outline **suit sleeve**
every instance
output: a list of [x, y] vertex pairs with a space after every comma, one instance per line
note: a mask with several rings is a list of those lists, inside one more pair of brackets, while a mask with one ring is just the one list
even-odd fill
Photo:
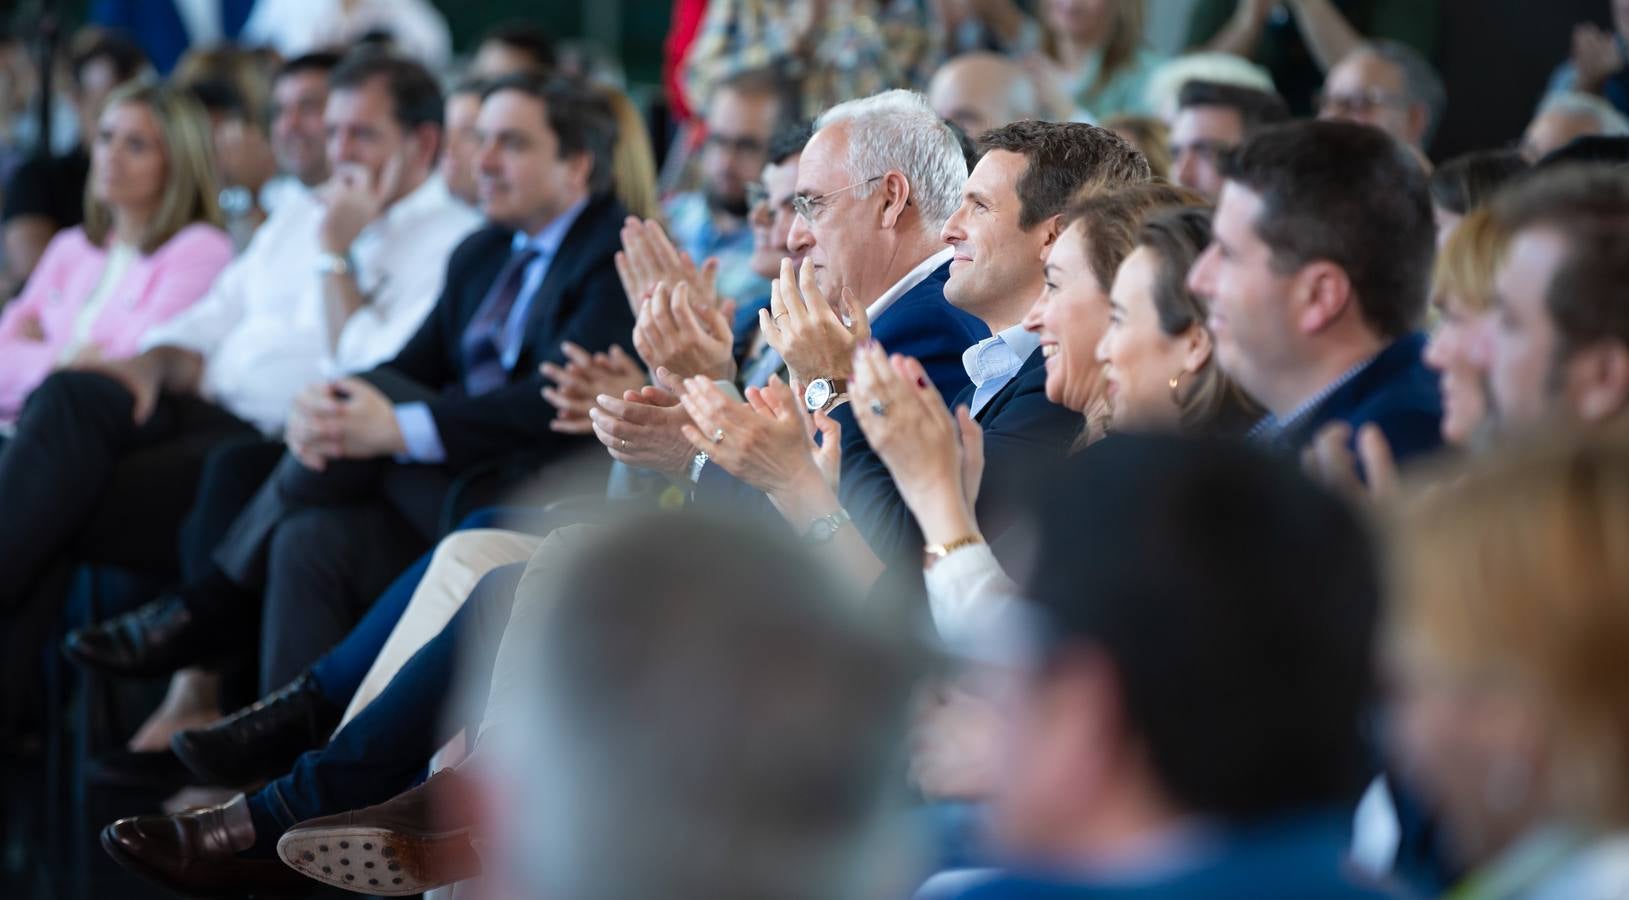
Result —
[[538, 358], [530, 363], [531, 371], [500, 389], [475, 398], [445, 397], [427, 404], [445, 448], [447, 465], [457, 472], [481, 462], [520, 451], [542, 457], [551, 456], [570, 443], [581, 443], [581, 439], [557, 433], [548, 428], [556, 411], [541, 395], [544, 380], [536, 368], [537, 361], [563, 361], [562, 340], [571, 340], [591, 351], [603, 351], [615, 342], [631, 348], [632, 314], [609, 258], [586, 276], [576, 291], [581, 299], [551, 346], [538, 346]]

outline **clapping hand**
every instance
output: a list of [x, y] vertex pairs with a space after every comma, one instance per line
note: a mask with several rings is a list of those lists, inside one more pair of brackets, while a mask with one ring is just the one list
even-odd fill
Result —
[[650, 369], [665, 368], [683, 377], [700, 375], [723, 380], [732, 379], [735, 373], [734, 338], [731, 323], [735, 305], [727, 301], [720, 306], [694, 302], [690, 285], [683, 282], [673, 285], [662, 281], [639, 312], [633, 335], [635, 349]]
[[982, 432], [964, 405], [952, 417], [918, 360], [897, 355], [890, 358], [874, 344], [855, 352], [850, 392], [853, 412], [871, 447], [888, 468], [903, 499], [915, 515], [929, 543], [944, 543], [977, 531], [972, 509], [981, 483], [984, 462]]
[[600, 395], [619, 397], [630, 391], [638, 391], [646, 382], [645, 371], [619, 346], [613, 345], [608, 352], [590, 354], [587, 350], [571, 342], [564, 342], [561, 347], [567, 359], [565, 366], [545, 361], [540, 367], [540, 373], [554, 385], [542, 388], [542, 397], [555, 408], [556, 414], [550, 425], [551, 430], [564, 434], [586, 435], [593, 431], [589, 413]]
[[[1363, 425], [1357, 432], [1357, 458], [1351, 453], [1352, 428], [1344, 422], [1334, 422], [1322, 428], [1302, 454], [1303, 467], [1311, 474], [1333, 488], [1353, 498], [1367, 498], [1377, 501], [1388, 499], [1397, 493], [1399, 480], [1396, 464], [1390, 447], [1382, 431], [1373, 422]], [[1362, 478], [1358, 469], [1360, 461], [1362, 469]]]
[[[774, 375], [763, 389], [747, 388], [745, 403], [727, 397], [712, 380], [700, 376], [685, 381], [682, 401], [693, 423], [685, 426], [682, 432], [696, 450], [708, 453], [712, 461], [746, 483], [766, 493], [790, 520], [799, 517], [795, 509], [834, 495], [840, 463], [841, 426], [822, 414], [811, 418], [796, 395]], [[817, 432], [822, 433], [822, 443], [817, 446], [812, 437]]]
[[813, 263], [806, 258], [800, 270], [795, 270], [790, 259], [782, 261], [780, 275], [771, 286], [771, 303], [768, 309], [760, 311], [760, 327], [767, 341], [783, 357], [794, 380], [805, 383], [817, 378], [847, 378], [851, 375], [853, 349], [871, 338], [866, 310], [846, 288], [841, 291], [848, 323], [840, 318], [816, 283]]
[[690, 421], [676, 394], [680, 380], [663, 368], [655, 373], [658, 384], [624, 392], [620, 396], [601, 394], [595, 398], [595, 406], [588, 411], [593, 432], [614, 459], [629, 465], [665, 474], [676, 479], [683, 476], [695, 452], [679, 429]]
[[671, 286], [688, 285], [692, 302], [708, 307], [716, 307], [719, 303], [715, 283], [719, 264], [716, 258], [707, 259], [699, 269], [689, 255], [678, 250], [656, 221], [628, 217], [621, 232], [622, 248], [614, 257], [615, 266], [631, 307], [637, 315], [661, 283]]

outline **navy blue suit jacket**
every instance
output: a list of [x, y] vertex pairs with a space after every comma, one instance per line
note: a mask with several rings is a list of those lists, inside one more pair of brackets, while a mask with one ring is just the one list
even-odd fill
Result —
[[1390, 896], [1378, 889], [1358, 884], [1345, 873], [1342, 861], [1349, 843], [1349, 813], [1298, 816], [1269, 824], [1237, 829], [1221, 838], [1219, 846], [1200, 851], [1201, 857], [1192, 865], [1165, 876], [1130, 882], [1086, 883], [1057, 874], [1030, 875], [1003, 873], [970, 876], [968, 884], [939, 891], [933, 882], [917, 895], [917, 900], [1158, 900], [1368, 900]]
[[1399, 463], [1431, 453], [1442, 447], [1441, 422], [1443, 413], [1438, 376], [1422, 361], [1426, 335], [1414, 332], [1393, 342], [1356, 376], [1332, 393], [1296, 426], [1279, 437], [1279, 445], [1297, 452], [1307, 446], [1324, 426], [1340, 420], [1354, 429], [1371, 422], [1379, 425]]
[[548, 427], [556, 412], [540, 395], [544, 381], [538, 370], [541, 362], [565, 363], [562, 343], [569, 340], [595, 353], [612, 345], [631, 346], [633, 317], [614, 267], [613, 255], [620, 249], [620, 228], [627, 211], [614, 198], [603, 196], [591, 200], [568, 231], [530, 305], [520, 355], [505, 386], [477, 397], [464, 396], [462, 386], [467, 364], [460, 339], [512, 254], [513, 230], [495, 225], [479, 229], [461, 242], [450, 255], [443, 291], [431, 313], [394, 359], [380, 366], [441, 395], [427, 404], [447, 454], [447, 466], [456, 472], [496, 460], [530, 468], [587, 441], [554, 432]]
[[[975, 416], [983, 431], [985, 458], [984, 473], [976, 511], [981, 530], [992, 541], [1010, 526], [1022, 510], [1027, 477], [1036, 470], [1035, 463], [1055, 462], [1063, 457], [1085, 423], [1080, 414], [1052, 403], [1045, 395], [1046, 370], [1039, 347], [1024, 362], [1018, 373]], [[833, 412], [832, 418], [842, 424], [844, 431], [841, 484], [853, 487], [853, 499], [844, 505], [866, 533], [873, 550], [886, 562], [897, 562], [915, 573], [920, 571], [923, 540], [918, 523], [894, 487], [891, 473], [865, 440], [848, 404]], [[970, 384], [955, 400], [954, 406], [970, 405], [975, 388]]]
[[[871, 323], [872, 338], [891, 353], [905, 354], [920, 360], [935, 386], [947, 400], [971, 385], [960, 358], [966, 348], [990, 335], [982, 321], [953, 307], [944, 299], [943, 288], [949, 273], [948, 262], [900, 297]], [[694, 493], [698, 503], [730, 506], [737, 510], [748, 510], [779, 521], [779, 517], [763, 494], [734, 478], [717, 465], [706, 465]], [[884, 489], [872, 481], [850, 484], [845, 476], [839, 486], [839, 497], [869, 541], [880, 526], [888, 534], [887, 523], [864, 522], [854, 509], [870, 509], [879, 502], [860, 493]], [[864, 440], [851, 417], [844, 424], [844, 457], [848, 454], [851, 440]], [[889, 479], [885, 490], [897, 496]], [[841, 406], [834, 417], [842, 414]]]

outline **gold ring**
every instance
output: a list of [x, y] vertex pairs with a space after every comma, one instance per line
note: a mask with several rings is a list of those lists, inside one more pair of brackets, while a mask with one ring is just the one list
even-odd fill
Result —
[[713, 432], [712, 439], [714, 443], [721, 443], [725, 437], [725, 432], [723, 428], [718, 428]]

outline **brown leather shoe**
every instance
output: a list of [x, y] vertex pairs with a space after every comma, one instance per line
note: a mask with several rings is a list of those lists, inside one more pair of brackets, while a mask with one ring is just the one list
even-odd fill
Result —
[[195, 896], [212, 895], [228, 891], [309, 887], [308, 883], [273, 859], [246, 859], [236, 855], [255, 844], [254, 830], [242, 794], [226, 804], [169, 816], [145, 816], [120, 819], [102, 829], [100, 840], [105, 851], [124, 868], [174, 891]]
[[354, 892], [388, 896], [415, 894], [480, 875], [480, 861], [470, 841], [477, 820], [474, 788], [467, 778], [448, 768], [433, 775], [425, 783], [386, 802], [349, 813], [309, 820], [286, 832], [278, 842], [278, 854], [288, 866], [317, 881]]

